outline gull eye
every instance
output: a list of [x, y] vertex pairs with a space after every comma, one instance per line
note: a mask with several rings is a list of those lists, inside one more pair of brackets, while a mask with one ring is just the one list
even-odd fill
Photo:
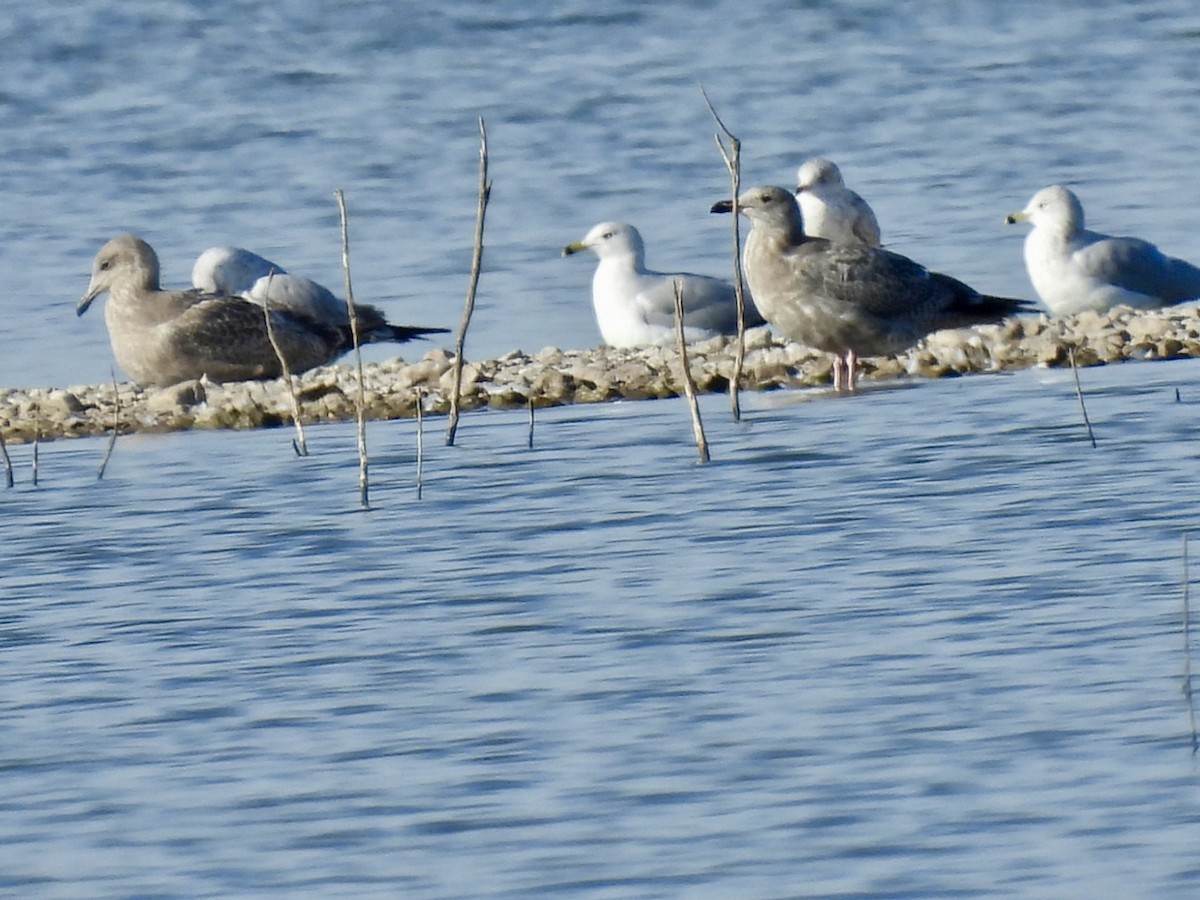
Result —
[[99, 264], [99, 269], [102, 271], [106, 271], [112, 268], [112, 260], [106, 259]]

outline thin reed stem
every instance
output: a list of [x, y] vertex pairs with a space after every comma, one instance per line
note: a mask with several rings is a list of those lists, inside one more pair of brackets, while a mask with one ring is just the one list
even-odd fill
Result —
[[701, 464], [710, 461], [709, 451], [698, 404], [695, 384], [690, 371], [684, 328], [683, 284], [677, 279], [673, 282], [675, 302], [675, 320], [677, 343], [680, 356], [681, 374], [685, 394], [691, 415], [694, 435]]
[[1087, 433], [1093, 449], [1097, 449], [1097, 444], [1087, 411], [1082, 390], [1073, 346], [1068, 346], [1068, 355], [1070, 364], [1074, 378], [1074, 382], [1078, 399]]
[[297, 456], [307, 456], [308, 452], [298, 399], [291, 371], [285, 355], [275, 336], [270, 309], [266, 298], [270, 296], [270, 289], [275, 270], [272, 266], [267, 275], [267, 282], [263, 297], [264, 320], [269, 341], [280, 363], [282, 377], [288, 389], [294, 424], [297, 434], [292, 443], [293, 449]]
[[456, 339], [453, 369], [453, 384], [446, 435], [446, 444], [452, 446], [455, 440], [460, 412], [460, 398], [466, 334], [473, 313], [477, 288], [481, 270], [485, 219], [491, 186], [488, 176], [488, 146], [485, 122], [482, 116], [478, 119], [480, 145], [479, 182], [475, 233], [471, 268], [463, 315]]
[[118, 435], [120, 420], [120, 407], [119, 388], [115, 376], [115, 371], [110, 369], [114, 391], [114, 405], [112, 431], [101, 463], [97, 473], [97, 480], [102, 480], [105, 474], [107, 466], [114, 450]]
[[717, 113], [702, 85], [700, 89], [708, 110], [730, 144], [727, 151], [720, 135], [714, 135], [715, 141], [731, 179], [732, 202], [732, 230], [734, 285], [737, 311], [737, 333], [734, 366], [729, 386], [731, 410], [734, 421], [740, 421], [741, 415], [739, 391], [745, 356], [746, 307], [744, 279], [741, 258], [740, 214], [737, 199], [740, 193], [740, 163], [741, 141], [731, 132]]
[[339, 209], [341, 232], [341, 255], [344, 274], [346, 302], [349, 317], [356, 368], [357, 382], [356, 403], [357, 445], [359, 460], [359, 478], [360, 506], [364, 509], [369, 509], [369, 459], [367, 451], [365, 420], [365, 396], [364, 377], [357, 317], [353, 298], [349, 251], [348, 220], [343, 190], [337, 189], [334, 194]]
[[12, 489], [14, 485], [14, 479], [12, 462], [2, 433], [0, 433], [0, 460], [2, 460], [4, 472], [6, 488]]
[[1190, 580], [1188, 548], [1188, 534], [1186, 531], [1183, 535], [1183, 610], [1182, 625], [1184, 660], [1182, 690], [1188, 706], [1192, 751], [1194, 755], [1200, 750], [1200, 742], [1197, 731], [1197, 722], [1192, 685], [1191, 658], [1189, 585]]
[[424, 437], [423, 433], [424, 421], [423, 409], [424, 393], [423, 389], [418, 388], [417, 394], [416, 411], [417, 430], [416, 439], [416, 495], [418, 500], [423, 499], [423, 469], [424, 447]]

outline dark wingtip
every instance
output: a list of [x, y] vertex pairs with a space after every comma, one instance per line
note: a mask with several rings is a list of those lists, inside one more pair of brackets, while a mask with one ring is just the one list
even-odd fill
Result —
[[733, 200], [721, 200], [711, 206], [710, 213], [729, 213], [733, 211]]
[[372, 332], [372, 340], [378, 340], [382, 339], [397, 342], [405, 342], [418, 338], [422, 338], [428, 335], [449, 333], [449, 329], [438, 327], [404, 326], [388, 324], [385, 329], [379, 329]]

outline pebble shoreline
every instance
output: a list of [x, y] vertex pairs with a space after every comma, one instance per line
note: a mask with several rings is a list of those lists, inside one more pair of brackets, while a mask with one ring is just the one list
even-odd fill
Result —
[[[864, 380], [886, 380], [903, 377], [938, 377], [1067, 364], [1073, 347], [1078, 365], [1200, 356], [1200, 307], [1173, 307], [1154, 311], [1123, 309], [1059, 319], [1023, 317], [997, 324], [934, 333], [903, 355], [863, 360]], [[0, 433], [8, 443], [111, 434], [115, 419], [119, 433], [266, 427], [291, 424], [291, 401], [284, 381], [280, 380], [220, 384], [191, 382], [164, 388], [143, 388], [127, 383], [117, 385], [118, 407], [111, 384], [63, 388], [0, 389]], [[574, 352], [548, 348], [531, 355], [516, 350], [497, 359], [464, 363], [460, 409], [517, 408], [672, 397], [682, 393], [678, 353], [673, 345], [626, 350], [603, 347]], [[453, 354], [438, 348], [412, 364], [398, 359], [363, 366], [366, 416], [372, 420], [414, 417], [418, 395], [425, 414], [446, 414], [450, 406]], [[747, 332], [742, 384], [747, 391], [829, 384], [831, 357], [794, 343], [780, 343], [765, 326]], [[295, 378], [303, 423], [354, 420], [357, 389], [355, 368], [345, 363], [311, 370]], [[735, 339], [718, 338], [688, 346], [689, 366], [699, 392], [727, 391], [734, 364]]]

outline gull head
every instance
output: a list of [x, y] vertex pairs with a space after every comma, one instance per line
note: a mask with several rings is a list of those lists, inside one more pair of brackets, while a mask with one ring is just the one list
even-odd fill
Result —
[[256, 254], [239, 247], [227, 246], [217, 246], [206, 249], [197, 259], [192, 270], [192, 284], [196, 288], [209, 293], [238, 294], [251, 290], [257, 281], [271, 273], [278, 275], [286, 274], [285, 270]]
[[641, 261], [644, 255], [644, 246], [640, 234], [634, 226], [625, 223], [613, 222], [602, 222], [592, 227], [582, 240], [567, 245], [562, 251], [562, 256], [567, 256], [591, 249], [601, 260], [626, 256], [632, 256], [635, 261]]
[[818, 186], [844, 186], [844, 181], [840, 170], [836, 164], [826, 158], [814, 157], [805, 161], [799, 168], [797, 174], [797, 193], [807, 190], [811, 191]]
[[[737, 205], [740, 212], [744, 214], [755, 224], [759, 223], [791, 232], [802, 233], [800, 211], [795, 197], [790, 191], [778, 186], [757, 186], [743, 192], [737, 199]], [[710, 211], [714, 213], [727, 213], [733, 211], [733, 202], [729, 200], [722, 200], [713, 205]]]
[[1014, 224], [1018, 222], [1027, 222], [1035, 228], [1044, 227], [1069, 235], [1084, 227], [1084, 215], [1082, 206], [1076, 195], [1067, 188], [1060, 185], [1052, 185], [1037, 192], [1023, 209], [1007, 216], [1005, 220], [1006, 224]]
[[144, 241], [134, 235], [122, 235], [107, 242], [100, 250], [95, 257], [87, 290], [77, 305], [77, 315], [84, 314], [95, 298], [119, 285], [147, 291], [159, 290], [159, 262], [155, 251]]

